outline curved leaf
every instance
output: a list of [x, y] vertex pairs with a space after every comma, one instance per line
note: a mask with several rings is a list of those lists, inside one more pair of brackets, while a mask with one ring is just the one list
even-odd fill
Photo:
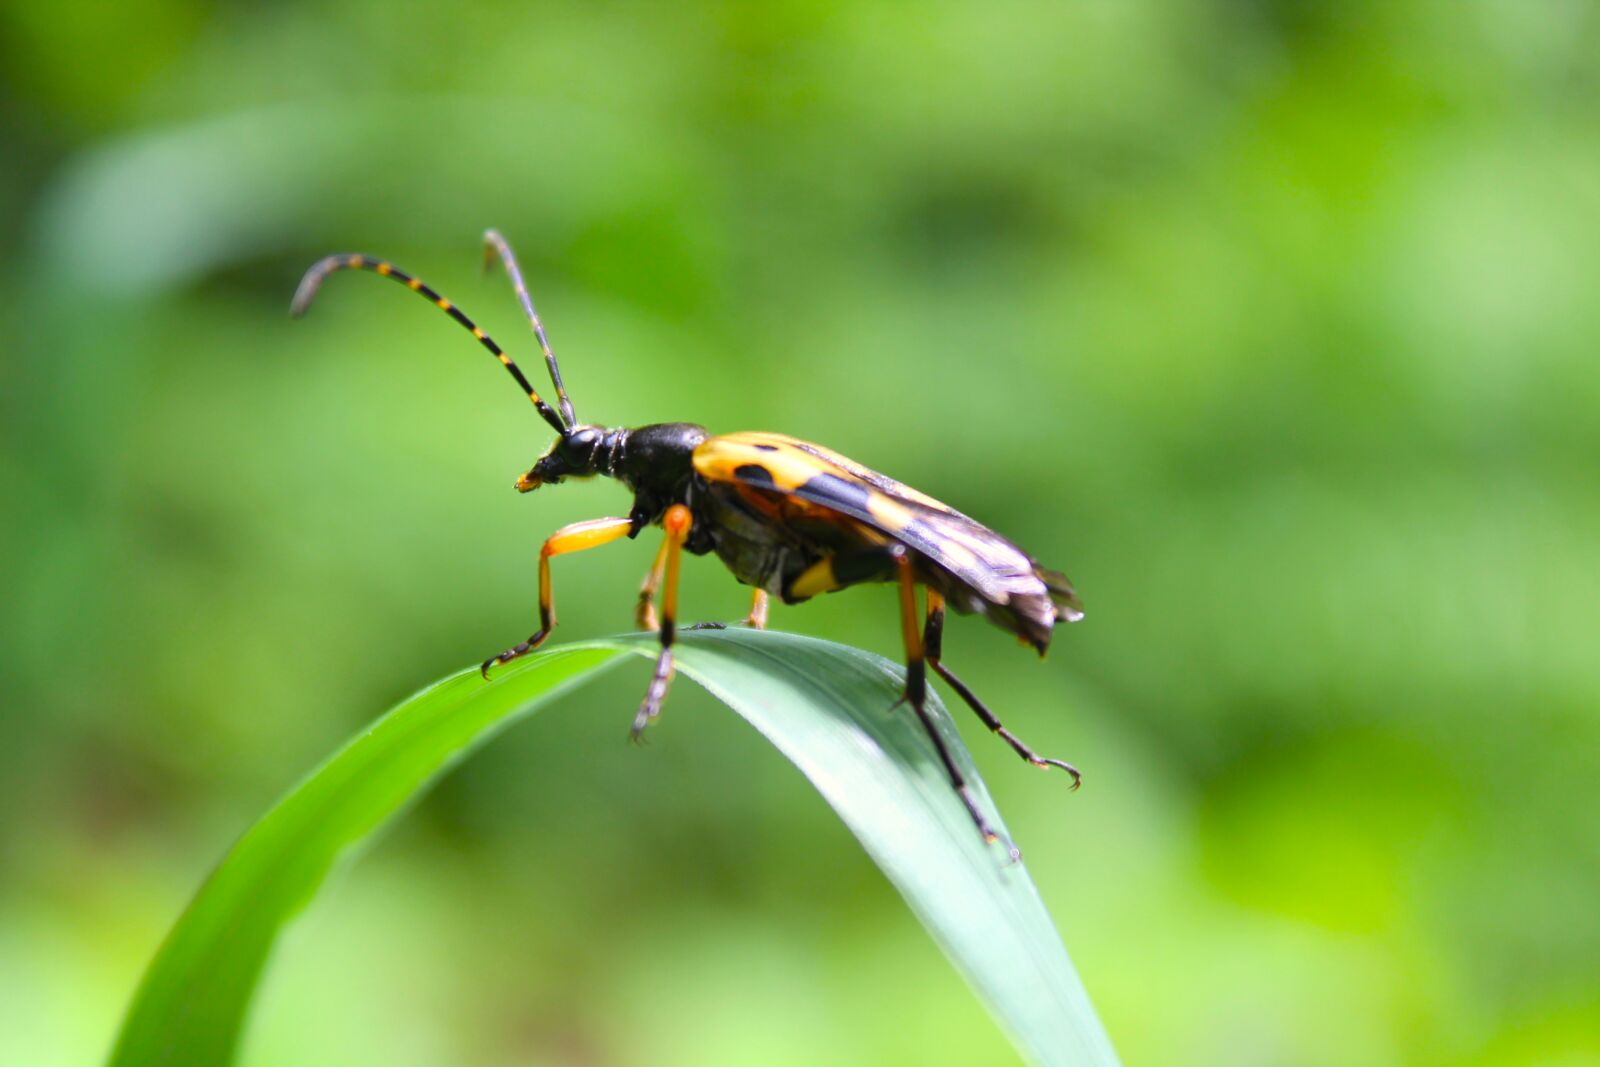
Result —
[[[1043, 1065], [1111, 1065], [1118, 1062], [1023, 864], [1006, 864], [1002, 853], [979, 839], [913, 716], [888, 712], [902, 685], [902, 669], [881, 657], [829, 642], [785, 634], [737, 629], [686, 633], [678, 646], [679, 669], [749, 721], [804, 772], [842, 818], [1030, 1060]], [[630, 653], [654, 655], [653, 638], [636, 635], [547, 650], [505, 669], [487, 686], [472, 669], [413, 695], [385, 715], [293, 790], [239, 841], [201, 889], [162, 946], [137, 992], [111, 1058], [112, 1067], [227, 1063], [232, 1058], [252, 993], [279, 929], [310, 900], [330, 870], [448, 768], [507, 725]], [[982, 804], [993, 805], [935, 695], [929, 701]]]

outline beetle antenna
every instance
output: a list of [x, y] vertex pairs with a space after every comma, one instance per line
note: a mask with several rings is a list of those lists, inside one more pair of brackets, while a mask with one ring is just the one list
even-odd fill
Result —
[[495, 253], [499, 257], [510, 279], [521, 306], [531, 325], [544, 357], [557, 395], [560, 411], [568, 426], [576, 426], [573, 406], [565, 389], [554, 353], [550, 345], [540, 318], [536, 311], [514, 255], [507, 241], [498, 230], [491, 228], [484, 232], [484, 270], [490, 269]]
[[517, 365], [492, 338], [454, 305], [418, 279], [402, 271], [386, 261], [361, 254], [341, 254], [326, 257], [312, 266], [302, 278], [291, 304], [291, 315], [298, 317], [304, 314], [327, 276], [341, 269], [363, 269], [396, 280], [429, 300], [470, 332], [503, 365], [525, 392], [543, 418], [564, 438], [569, 431], [568, 425], [563, 423], [560, 416], [542, 399]]

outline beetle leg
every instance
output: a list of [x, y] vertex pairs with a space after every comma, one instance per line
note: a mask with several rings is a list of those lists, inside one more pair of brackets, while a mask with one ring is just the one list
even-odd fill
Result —
[[910, 704], [920, 720], [949, 776], [951, 784], [986, 842], [1003, 842], [1012, 860], [1020, 859], [1020, 852], [1013, 843], [1002, 838], [992, 827], [978, 805], [926, 707], [926, 670], [925, 650], [917, 618], [916, 583], [910, 551], [901, 545], [894, 545], [888, 550], [898, 575], [903, 640], [907, 658], [905, 700]]
[[1028, 763], [1043, 768], [1055, 767], [1066, 771], [1072, 778], [1072, 789], [1077, 789], [1081, 783], [1081, 773], [1071, 764], [1061, 760], [1040, 756], [1002, 724], [999, 720], [959, 677], [942, 663], [942, 634], [945, 614], [943, 596], [930, 587], [927, 591], [927, 617], [924, 638], [925, 655], [928, 663], [968, 705], [988, 728], [1003, 739]]
[[546, 640], [556, 624], [549, 560], [554, 556], [600, 546], [626, 536], [631, 525], [630, 520], [623, 518], [601, 518], [572, 524], [559, 530], [545, 541], [541, 549], [539, 565], [539, 591], [540, 629], [523, 642], [485, 661], [479, 669], [486, 680], [491, 668], [511, 661], [537, 648]]
[[753, 593], [750, 611], [743, 624], [756, 629], [763, 630], [767, 627], [769, 607], [769, 598], [767, 593], [764, 589], [757, 587]]
[[661, 649], [650, 685], [633, 722], [630, 733], [631, 740], [639, 741], [644, 729], [658, 716], [674, 671], [672, 646], [675, 640], [679, 570], [681, 549], [691, 530], [692, 516], [688, 508], [680, 503], [668, 508], [662, 520], [666, 535], [662, 551], [664, 555], [664, 580], [661, 599], [661, 616], [659, 634]]
[[640, 629], [656, 632], [661, 628], [653, 601], [665, 567], [668, 548], [668, 542], [664, 540], [656, 556], [650, 571], [641, 586], [636, 611], [636, 622]]

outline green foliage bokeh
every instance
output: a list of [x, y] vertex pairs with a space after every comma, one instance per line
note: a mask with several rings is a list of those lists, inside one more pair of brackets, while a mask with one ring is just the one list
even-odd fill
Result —
[[[10, 3], [0, 9], [0, 492], [0, 1061], [63, 1066], [101, 1056], [142, 965], [204, 871], [271, 798], [382, 706], [533, 629], [536, 546], [558, 524], [626, 509], [615, 485], [569, 485], [520, 498], [510, 487], [549, 439], [502, 373], [442, 316], [372, 276], [336, 276], [303, 323], [284, 313], [300, 269], [329, 250], [388, 255], [468, 309], [535, 374], [536, 354], [503, 277], [478, 275], [478, 233], [496, 225], [516, 244], [581, 417], [611, 424], [690, 418], [718, 430], [769, 428], [820, 441], [986, 520], [1076, 579], [1089, 610], [1042, 664], [976, 621], [951, 625], [948, 658], [1034, 747], [1085, 769], [1077, 796], [961, 722], [1127, 1063], [1580, 1063], [1600, 1059], [1600, 854], [1597, 441], [1600, 242], [1599, 19], [1589, 4], [1208, 2], [1039, 5], [457, 5], [417, 10], [359, 0], [250, 6], [165, 0], [126, 8]], [[848, 837], [782, 760], [683, 685], [642, 753], [622, 742], [644, 673], [635, 669], [511, 736], [456, 775], [304, 921], [277, 958], [243, 1062], [784, 1064], [1010, 1063], [994, 1028]], [[564, 638], [624, 630], [652, 547], [641, 542], [556, 564]], [[775, 613], [773, 624], [893, 653], [893, 597], [868, 589]], [[709, 560], [685, 567], [689, 617], [736, 617], [742, 592]]]

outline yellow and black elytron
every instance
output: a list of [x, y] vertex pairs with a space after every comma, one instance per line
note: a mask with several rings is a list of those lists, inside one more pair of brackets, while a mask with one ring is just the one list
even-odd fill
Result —
[[[599, 518], [566, 526], [543, 543], [539, 563], [540, 629], [527, 639], [484, 662], [483, 673], [540, 647], [556, 624], [549, 565], [551, 557], [635, 537], [648, 525], [663, 527], [665, 538], [640, 591], [636, 614], [639, 626], [659, 633], [661, 649], [652, 680], [631, 727], [635, 739], [658, 715], [672, 675], [680, 552], [717, 555], [739, 581], [755, 588], [747, 625], [765, 627], [769, 593], [790, 604], [863, 582], [897, 582], [907, 667], [904, 699], [919, 716], [959, 796], [987, 841], [997, 840], [925, 708], [926, 670], [930, 665], [995, 733], [1034, 766], [1061, 768], [1077, 787], [1080, 773], [1068, 763], [1039, 756], [1008, 729], [941, 660], [945, 609], [981, 614], [1044, 655], [1057, 622], [1081, 620], [1082, 607], [1065, 576], [1041, 567], [1021, 548], [951, 507], [819, 446], [777, 433], [747, 432], [715, 436], [695, 423], [661, 423], [630, 428], [606, 428], [577, 422], [553, 353], [512, 252], [498, 231], [485, 234], [485, 268], [498, 254], [544, 355], [560, 413], [542, 399], [512, 359], [472, 320], [427, 285], [380, 259], [358, 254], [328, 256], [308, 269], [293, 299], [292, 314], [303, 314], [326, 277], [341, 269], [369, 270], [408, 286], [451, 316], [498, 359], [558, 435], [554, 444], [515, 484], [522, 493], [572, 477], [606, 476], [619, 480], [634, 494], [627, 517]], [[919, 620], [917, 586], [926, 587], [926, 617]], [[660, 620], [653, 605], [660, 591]]]

